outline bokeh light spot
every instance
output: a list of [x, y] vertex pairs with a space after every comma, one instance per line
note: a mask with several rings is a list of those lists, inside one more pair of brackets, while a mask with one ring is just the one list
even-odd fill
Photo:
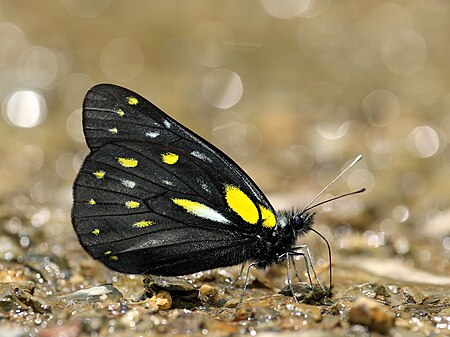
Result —
[[450, 250], [450, 237], [445, 237], [443, 240], [443, 246], [446, 250]]
[[366, 169], [354, 169], [349, 175], [347, 179], [348, 185], [351, 191], [352, 190], [356, 190], [361, 188], [362, 187], [366, 188], [366, 191], [370, 192], [375, 186], [375, 179], [373, 175], [373, 173]]
[[276, 18], [283, 19], [289, 19], [298, 16], [306, 10], [315, 0], [260, 0], [261, 5], [268, 14]]
[[47, 48], [37, 46], [29, 48], [22, 53], [18, 60], [17, 67], [17, 72], [20, 78], [27, 86], [39, 88], [45, 88], [51, 85], [56, 78], [58, 71], [58, 63], [55, 54]]
[[392, 124], [396, 121], [398, 117], [400, 112], [400, 108], [399, 103], [397, 97], [390, 92], [386, 90], [374, 90], [365, 97], [363, 101], [363, 110], [365, 113], [369, 122], [374, 125], [380, 127], [385, 127]]
[[348, 115], [347, 111], [341, 107], [337, 107], [333, 105], [327, 105], [318, 112], [316, 116], [318, 122], [316, 125], [316, 129], [319, 134], [324, 138], [330, 140], [336, 140], [344, 136], [349, 130]]
[[227, 69], [219, 69], [211, 71], [204, 79], [202, 88], [203, 94], [208, 103], [218, 108], [227, 109], [238, 103], [242, 96], [243, 92], [243, 85], [240, 76], [236, 73]]
[[47, 111], [46, 103], [43, 97], [34, 91], [17, 91], [9, 96], [4, 104], [4, 117], [7, 122], [14, 126], [26, 128], [34, 127], [40, 124], [45, 118]]
[[420, 126], [413, 129], [409, 135], [408, 135], [406, 143], [406, 147], [411, 154], [417, 157], [421, 158], [425, 158], [433, 156], [439, 149], [440, 144], [439, 137], [437, 133], [432, 127], [428, 126]]
[[392, 211], [392, 219], [399, 222], [405, 222], [409, 217], [409, 210], [406, 206], [402, 205], [397, 205], [399, 206], [394, 207]]
[[80, 142], [84, 142], [84, 135], [82, 127], [82, 113], [81, 109], [76, 109], [67, 119], [66, 124], [66, 128], [67, 132], [71, 138], [75, 140]]
[[414, 31], [407, 29], [401, 29], [391, 33], [383, 42], [381, 49], [383, 61], [390, 70], [397, 74], [404, 75], [410, 73], [424, 64], [427, 57], [427, 47], [424, 38]]
[[310, 2], [308, 6], [299, 16], [307, 18], [313, 18], [318, 16], [326, 11], [329, 7], [332, 1], [333, 0], [314, 0]]

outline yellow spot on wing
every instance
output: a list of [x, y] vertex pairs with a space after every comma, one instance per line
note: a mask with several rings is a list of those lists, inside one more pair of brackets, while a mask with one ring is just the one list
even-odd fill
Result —
[[104, 255], [109, 255], [109, 257], [110, 260], [113, 260], [117, 261], [118, 259], [119, 258], [115, 255], [110, 255], [112, 253], [113, 252], [109, 250], [107, 251], [106, 252], [105, 250]]
[[133, 158], [124, 158], [120, 157], [118, 158], [117, 159], [118, 163], [124, 167], [128, 168], [132, 168], [137, 166], [139, 161]]
[[131, 105], [137, 105], [139, 102], [137, 98], [132, 96], [130, 97], [128, 97], [127, 100], [128, 104]]
[[130, 200], [125, 202], [125, 206], [129, 209], [134, 209], [139, 207], [140, 205], [140, 203], [136, 201], [132, 201]]
[[203, 208], [203, 209], [207, 207], [207, 206], [198, 202], [186, 199], [184, 199], [172, 198], [172, 201], [176, 204], [182, 207], [191, 213], [198, 213], [194, 210], [198, 209]]
[[88, 202], [89, 205], [95, 205], [96, 203], [97, 202], [93, 199], [90, 199]]
[[133, 227], [140, 228], [144, 228], [155, 224], [154, 223], [153, 221], [145, 220], [140, 220], [142, 221], [135, 222], [133, 225]]
[[93, 234], [97, 236], [100, 234], [100, 230], [97, 228], [93, 230], [92, 233]]
[[170, 152], [165, 153], [161, 154], [162, 160], [165, 163], [170, 165], [174, 164], [178, 161], [179, 157], [178, 155]]
[[246, 194], [238, 188], [234, 186], [230, 185], [226, 185], [225, 190], [225, 198], [229, 207], [241, 217], [245, 221], [251, 224], [256, 224], [259, 219], [259, 214], [258, 210], [256, 206]]
[[263, 220], [262, 225], [267, 228], [273, 228], [276, 224], [276, 218], [273, 212], [265, 207], [261, 205], [259, 205], [260, 210], [261, 212], [261, 216]]
[[119, 108], [116, 113], [121, 117], [123, 117], [125, 113], [124, 112], [123, 110]]
[[104, 178], [104, 177], [106, 173], [106, 172], [102, 170], [98, 170], [98, 171], [93, 172], [93, 174], [96, 178], [100, 179]]
[[118, 129], [115, 127], [107, 130], [109, 131], [109, 132], [113, 134], [117, 134], [118, 133]]

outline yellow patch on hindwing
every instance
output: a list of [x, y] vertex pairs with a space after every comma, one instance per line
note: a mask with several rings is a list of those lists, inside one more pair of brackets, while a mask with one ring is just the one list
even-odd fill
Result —
[[128, 158], [118, 157], [117, 160], [120, 165], [127, 168], [133, 168], [137, 166], [139, 161], [133, 158]]
[[127, 96], [127, 101], [129, 105], [137, 105], [139, 102], [137, 98], [132, 96], [128, 97]]
[[259, 205], [260, 210], [261, 212], [261, 216], [263, 220], [262, 222], [262, 226], [267, 228], [271, 228], [275, 227], [276, 223], [276, 218], [273, 212], [265, 207], [261, 205]]
[[106, 173], [106, 172], [102, 170], [98, 170], [94, 172], [93, 171], [93, 175], [98, 179], [100, 179], [104, 178], [104, 177]]
[[140, 220], [142, 221], [138, 221], [134, 223], [133, 222], [133, 227], [138, 228], [144, 228], [149, 226], [154, 225], [154, 223], [153, 221], [145, 220]]
[[235, 212], [245, 221], [251, 224], [256, 224], [259, 219], [259, 213], [257, 207], [247, 195], [241, 190], [239, 188], [232, 185], [225, 185], [225, 198], [228, 205], [231, 209]]
[[118, 256], [114, 255], [110, 255], [112, 254], [112, 251], [108, 250], [109, 251], [105, 251], [104, 254], [104, 255], [109, 256], [109, 259], [112, 260], [116, 261], [118, 260]]
[[125, 206], [129, 209], [134, 209], [139, 207], [140, 205], [140, 203], [136, 201], [135, 201], [130, 200], [125, 202]]
[[161, 154], [162, 161], [165, 163], [169, 165], [173, 165], [174, 164], [178, 161], [179, 157], [177, 154], [169, 152]]

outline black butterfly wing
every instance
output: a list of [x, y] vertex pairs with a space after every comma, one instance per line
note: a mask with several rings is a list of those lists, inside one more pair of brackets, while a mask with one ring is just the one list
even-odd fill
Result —
[[252, 246], [256, 244], [255, 237], [259, 232], [271, 232], [276, 222], [273, 209], [262, 193], [252, 181], [235, 163], [219, 150], [175, 121], [142, 97], [126, 89], [112, 85], [98, 85], [90, 90], [86, 96], [83, 108], [83, 126], [87, 142], [91, 152], [87, 157], [74, 184], [73, 226], [83, 247], [95, 258], [100, 260], [110, 268], [123, 272], [168, 275], [179, 275], [239, 263], [252, 257]]

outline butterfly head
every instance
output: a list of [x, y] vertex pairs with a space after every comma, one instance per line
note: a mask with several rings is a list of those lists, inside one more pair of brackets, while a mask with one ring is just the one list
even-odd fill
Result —
[[312, 230], [312, 226], [314, 222], [314, 218], [316, 213], [312, 213], [305, 211], [300, 211], [296, 209], [293, 209], [288, 211], [281, 211], [277, 213], [277, 226], [275, 231], [272, 235], [279, 237], [285, 237], [285, 243], [294, 244], [296, 238], [307, 233]]
[[296, 233], [298, 235], [304, 234], [312, 229], [311, 228], [311, 227], [314, 221], [314, 219], [315, 213], [311, 213], [302, 211], [302, 212], [294, 214], [290, 219], [290, 223], [293, 229]]

